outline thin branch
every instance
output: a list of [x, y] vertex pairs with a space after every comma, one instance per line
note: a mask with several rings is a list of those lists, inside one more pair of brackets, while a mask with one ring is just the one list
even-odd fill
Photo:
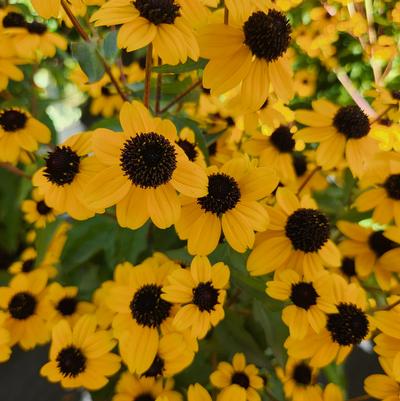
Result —
[[9, 163], [0, 162], [0, 168], [2, 168], [10, 172], [15, 175], [29, 179], [31, 179], [31, 177], [22, 170], [15, 166]]
[[378, 122], [382, 119], [382, 117], [386, 115], [389, 111], [395, 107], [397, 106], [393, 104], [391, 104], [372, 120], [370, 123], [371, 124]]
[[[156, 89], [155, 108], [155, 113], [159, 113], [160, 109], [160, 105], [162, 86], [162, 74], [163, 73], [159, 72], [157, 78]], [[159, 67], [162, 63], [160, 58], [158, 58], [158, 65]]]
[[162, 108], [158, 114], [161, 114], [165, 112], [170, 109], [170, 108], [176, 104], [202, 83], [202, 79], [200, 79], [196, 81], [183, 92], [172, 100], [169, 104], [167, 104], [163, 109]]
[[152, 60], [153, 62], [152, 55], [152, 43], [148, 43], [150, 44], [147, 47], [146, 58], [145, 77], [144, 98], [143, 102], [144, 102], [145, 107], [149, 108], [150, 92], [151, 76]]
[[362, 395], [355, 397], [349, 399], [348, 401], [361, 401], [368, 400], [372, 398], [370, 395], [366, 394]]
[[357, 105], [369, 116], [375, 118], [377, 115], [376, 111], [373, 109], [360, 93], [354, 86], [347, 74], [343, 69], [334, 70], [338, 79]]
[[297, 192], [297, 194], [298, 196], [301, 192], [310, 181], [316, 173], [320, 170], [321, 170], [321, 166], [318, 166], [313, 169], [304, 181], [299, 188]]
[[[74, 27], [82, 38], [85, 41], [89, 43], [91, 42], [89, 35], [88, 35], [70, 9], [66, 0], [61, 0], [61, 3], [64, 10], [65, 11]], [[112, 83], [116, 89], [121, 98], [125, 101], [129, 101], [129, 99], [125, 93], [122, 90], [118, 82], [112, 73], [111, 69], [109, 65], [99, 52], [100, 51], [96, 50], [96, 54], [103, 65], [106, 73], [109, 77]]]
[[395, 302], [391, 304], [384, 306], [385, 307], [376, 308], [375, 311], [389, 311], [400, 304], [400, 299]]
[[229, 11], [226, 5], [224, 7], [224, 24], [227, 25], [228, 25], [229, 21]]

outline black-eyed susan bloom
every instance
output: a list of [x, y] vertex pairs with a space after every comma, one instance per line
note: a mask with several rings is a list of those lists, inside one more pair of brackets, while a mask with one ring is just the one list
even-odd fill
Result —
[[182, 397], [179, 392], [173, 390], [174, 383], [172, 379], [168, 380], [164, 383], [163, 379], [158, 379], [142, 377], [138, 377], [127, 372], [124, 372], [117, 383], [114, 396], [113, 396], [112, 401], [150, 401], [161, 400], [161, 397], [165, 396], [168, 401], [181, 401]]
[[105, 208], [116, 204], [116, 213], [118, 222], [121, 226], [136, 229], [140, 227], [150, 218], [157, 227], [168, 228], [180, 218], [181, 204], [177, 191], [185, 195], [195, 197], [205, 196], [207, 192], [207, 176], [205, 170], [189, 160], [182, 149], [175, 143], [178, 139], [175, 126], [169, 121], [151, 117], [149, 111], [140, 103], [136, 101], [123, 104], [119, 118], [124, 132], [118, 133], [103, 129], [96, 130], [93, 136], [93, 148], [95, 156], [105, 167], [91, 180], [86, 189], [86, 200], [92, 208]]
[[227, 162], [219, 169], [215, 166], [208, 168], [208, 195], [192, 199], [185, 197], [182, 201], [183, 205], [181, 218], [175, 226], [180, 239], [188, 239], [188, 250], [190, 254], [199, 255], [208, 255], [217, 247], [222, 232], [231, 247], [239, 252], [244, 252], [249, 248], [253, 247], [255, 236], [254, 231], [263, 231], [268, 227], [269, 218], [266, 209], [258, 201], [271, 193], [276, 187], [278, 183], [277, 175], [271, 168], [263, 167], [255, 167], [248, 158], [240, 157]]
[[190, 3], [186, 0], [137, 0], [133, 1], [127, 0], [108, 0], [92, 17], [90, 21], [94, 21], [96, 26], [122, 25], [118, 33], [117, 43], [119, 48], [123, 48], [130, 52], [144, 47], [152, 43], [154, 51], [154, 55], [160, 57], [163, 63], [174, 65], [186, 62], [188, 57], [197, 60], [199, 56], [199, 47], [191, 26], [186, 15], [190, 10]]
[[179, 138], [176, 142], [183, 150], [190, 161], [194, 162], [202, 167], [206, 166], [203, 154], [196, 142], [196, 137], [194, 132], [190, 128], [186, 127], [179, 132]]
[[211, 89], [212, 94], [219, 95], [241, 84], [241, 100], [247, 109], [258, 110], [268, 98], [271, 86], [279, 98], [284, 101], [288, 101], [293, 95], [293, 89], [290, 68], [285, 55], [291, 41], [291, 27], [288, 20], [284, 14], [274, 9], [269, 9], [265, 6], [258, 6], [253, 2], [244, 0], [226, 2], [229, 12], [229, 24], [210, 24], [202, 29], [199, 36], [200, 54], [210, 60], [204, 71], [203, 80], [203, 87]]
[[14, 163], [19, 159], [22, 150], [30, 152], [36, 151], [38, 148], [40, 143], [48, 143], [51, 137], [50, 130], [43, 124], [31, 116], [27, 111], [17, 108], [6, 108], [0, 110], [0, 161]]
[[83, 192], [89, 179], [97, 170], [97, 161], [93, 158], [87, 157], [92, 150], [91, 145], [91, 133], [87, 132], [74, 135], [70, 137], [62, 144], [55, 147], [55, 149], [49, 152], [45, 160], [45, 166], [38, 170], [33, 177], [33, 185], [38, 187], [39, 193], [43, 195], [47, 205], [55, 209], [60, 212], [66, 212], [72, 217], [79, 220], [83, 220], [93, 216], [97, 210], [92, 209], [86, 206], [83, 200]]
[[32, 247], [27, 247], [21, 254], [18, 260], [17, 260], [11, 264], [9, 268], [9, 272], [12, 274], [27, 273], [31, 272], [35, 267], [37, 254], [36, 250]]
[[359, 176], [364, 173], [367, 163], [377, 150], [377, 142], [368, 135], [370, 130], [370, 122], [368, 117], [359, 106], [354, 105], [339, 107], [323, 98], [312, 102], [313, 111], [305, 110], [297, 110], [295, 114], [297, 121], [307, 126], [296, 133], [296, 138], [301, 139], [308, 143], [320, 143], [316, 152], [316, 162], [325, 169], [331, 169], [337, 166], [344, 156], [354, 176]]
[[205, 337], [210, 328], [217, 325], [224, 317], [224, 313], [223, 306], [226, 295], [226, 288], [229, 283], [229, 278], [230, 274], [228, 266], [221, 262], [211, 266], [207, 257], [201, 256], [196, 256], [193, 260], [189, 269], [180, 269], [176, 270], [169, 275], [167, 279], [167, 284], [164, 286], [162, 298], [170, 302], [182, 305], [175, 316], [173, 323], [178, 330], [182, 331], [190, 328], [193, 336], [200, 339]]
[[271, 297], [283, 301], [290, 300], [293, 305], [286, 306], [282, 312], [282, 319], [289, 328], [291, 337], [302, 339], [306, 335], [311, 327], [317, 334], [326, 326], [326, 313], [333, 313], [337, 311], [334, 305], [334, 297], [330, 274], [324, 272], [316, 276], [313, 281], [305, 281], [299, 274], [292, 270], [288, 269], [276, 273], [274, 280], [267, 282], [267, 287], [266, 292]]
[[39, 191], [36, 188], [32, 193], [32, 199], [25, 200], [22, 204], [21, 208], [24, 213], [24, 219], [29, 223], [34, 224], [38, 228], [42, 228], [46, 226], [46, 224], [54, 221], [56, 217], [57, 213], [54, 209], [48, 206], [45, 201], [43, 195], [40, 195]]
[[390, 289], [391, 273], [399, 270], [400, 256], [400, 230], [395, 227], [390, 227], [385, 230], [374, 230], [370, 228], [363, 227], [358, 224], [344, 221], [339, 221], [337, 224], [338, 229], [347, 237], [338, 245], [343, 255], [354, 259], [356, 272], [359, 277], [363, 279], [368, 278], [373, 272], [379, 286], [383, 289]]
[[337, 275], [332, 275], [333, 284], [335, 289], [335, 305], [338, 312], [327, 314], [326, 327], [317, 334], [310, 330], [307, 334], [304, 339], [297, 339], [290, 337], [286, 340], [285, 345], [288, 351], [288, 355], [296, 359], [306, 359], [310, 358], [310, 366], [317, 367], [322, 367], [328, 365], [335, 359], [338, 364], [342, 363], [354, 347], [369, 336], [371, 329], [370, 318], [365, 311], [367, 306], [367, 300], [365, 292], [358, 284], [353, 283], [349, 284], [341, 277]]
[[44, 344], [49, 338], [49, 333], [45, 321], [46, 317], [44, 309], [44, 296], [48, 277], [45, 271], [40, 270], [27, 274], [20, 274], [14, 277], [10, 282], [8, 287], [0, 287], [0, 307], [7, 313], [3, 325], [10, 333], [10, 345], [18, 344], [25, 350], [34, 348], [38, 344]]
[[90, 303], [78, 300], [78, 287], [63, 287], [57, 282], [53, 282], [48, 286], [45, 300], [46, 316], [50, 327], [53, 327], [56, 323], [62, 319], [67, 320], [73, 326], [82, 315], [93, 312], [93, 307]]
[[150, 262], [145, 262], [137, 267], [130, 266], [125, 283], [117, 283], [109, 290], [108, 301], [108, 307], [116, 313], [112, 324], [115, 336], [123, 343], [128, 337], [130, 343], [125, 347], [120, 347], [121, 355], [128, 367], [130, 372], [142, 374], [150, 368], [157, 354], [161, 333], [166, 328], [171, 326], [175, 305], [161, 298], [162, 288], [168, 275], [180, 266], [168, 262], [162, 265], [155, 265]]
[[97, 323], [94, 315], [83, 315], [72, 328], [66, 320], [62, 320], [55, 325], [52, 331], [52, 338], [49, 357], [50, 361], [41, 368], [40, 374], [45, 377], [51, 382], [60, 382], [63, 387], [68, 388], [76, 388], [83, 387], [90, 390], [96, 390], [105, 386], [108, 381], [107, 376], [111, 376], [119, 370], [120, 366], [120, 360], [119, 356], [110, 352], [115, 346], [116, 342], [112, 338], [111, 333], [107, 331], [97, 330]]
[[328, 219], [322, 212], [318, 210], [314, 201], [308, 197], [304, 197], [300, 200], [286, 188], [278, 188], [276, 195], [277, 205], [273, 208], [268, 206], [268, 211], [271, 220], [267, 232], [259, 234], [260, 239], [248, 258], [247, 267], [251, 275], [262, 275], [277, 270], [289, 267], [301, 274], [308, 280], [312, 279], [315, 275], [322, 271], [323, 265], [340, 266], [340, 253], [336, 246], [330, 239], [330, 228]]
[[261, 401], [261, 397], [257, 390], [260, 390], [264, 384], [263, 379], [258, 374], [259, 372], [257, 367], [253, 364], [247, 364], [245, 356], [243, 353], [236, 353], [232, 360], [232, 365], [226, 362], [222, 362], [218, 364], [217, 370], [210, 375], [210, 380], [213, 385], [221, 390], [218, 399], [221, 401], [229, 401], [233, 399], [240, 401]]
[[354, 202], [355, 207], [361, 212], [373, 210], [372, 218], [376, 222], [384, 225], [389, 223], [394, 219], [396, 225], [400, 226], [400, 158], [398, 153], [392, 152], [383, 152], [375, 156], [377, 157], [370, 163], [367, 170], [360, 180], [360, 187], [366, 189]]
[[321, 400], [321, 389], [317, 382], [318, 374], [318, 370], [310, 366], [306, 361], [290, 358], [286, 364], [284, 369], [278, 368], [277, 374], [283, 385], [285, 396], [289, 399], [296, 401]]

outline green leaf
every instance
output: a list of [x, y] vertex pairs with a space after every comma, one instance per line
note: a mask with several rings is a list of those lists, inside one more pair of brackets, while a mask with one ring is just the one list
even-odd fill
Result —
[[71, 48], [73, 57], [76, 58], [80, 66], [87, 76], [89, 81], [87, 82], [91, 83], [95, 82], [99, 80], [103, 77], [105, 71], [102, 63], [99, 58], [95, 44], [88, 42], [76, 42], [71, 44]]
[[114, 60], [118, 54], [117, 39], [118, 30], [114, 30], [109, 32], [105, 35], [103, 42], [103, 52], [106, 59], [110, 60]]
[[208, 60], [201, 58], [197, 61], [194, 61], [190, 59], [185, 63], [184, 64], [174, 65], [169, 65], [155, 66], [151, 69], [155, 72], [164, 73], [173, 73], [177, 74], [185, 72], [188, 72], [200, 69], [204, 69], [208, 61]]

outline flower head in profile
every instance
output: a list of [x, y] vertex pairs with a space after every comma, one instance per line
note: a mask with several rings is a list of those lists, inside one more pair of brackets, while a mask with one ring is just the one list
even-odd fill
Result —
[[217, 400], [224, 401], [229, 401], [233, 399], [240, 401], [261, 401], [261, 398], [257, 390], [260, 390], [264, 384], [263, 379], [258, 374], [259, 372], [257, 367], [253, 364], [247, 364], [245, 356], [243, 353], [236, 353], [232, 360], [232, 364], [225, 362], [220, 362], [216, 370], [210, 376], [210, 380], [213, 385], [222, 390]]
[[325, 214], [317, 209], [315, 202], [310, 197], [303, 197], [300, 201], [289, 189], [279, 187], [276, 193], [277, 205], [273, 207], [268, 207], [268, 211], [271, 221], [267, 231], [259, 234], [259, 240], [250, 255], [247, 262], [247, 267], [251, 275], [262, 275], [273, 271], [292, 267], [307, 280], [312, 280], [314, 276], [323, 270], [323, 265], [334, 266], [340, 266], [340, 253], [336, 246], [330, 239], [330, 228], [329, 221]]
[[68, 388], [75, 388], [84, 387], [90, 390], [97, 390], [105, 386], [108, 381], [107, 377], [112, 375], [118, 371], [120, 367], [120, 360], [119, 356], [110, 352], [115, 346], [116, 342], [112, 338], [111, 333], [107, 331], [97, 330], [96, 318], [92, 315], [83, 315], [73, 327], [65, 320], [62, 320], [55, 325], [52, 331], [52, 338], [49, 357], [50, 361], [41, 368], [40, 374], [45, 377], [51, 382], [60, 382], [63, 387]]
[[194, 198], [184, 197], [182, 201], [183, 205], [181, 217], [175, 226], [180, 238], [188, 240], [188, 250], [190, 254], [199, 255], [209, 255], [217, 246], [222, 233], [231, 247], [239, 252], [244, 252], [249, 248], [253, 247], [255, 236], [254, 231], [263, 231], [268, 227], [269, 218], [265, 207], [258, 202], [269, 194], [277, 187], [278, 179], [274, 171], [268, 167], [255, 167], [246, 157], [238, 157], [230, 160], [219, 169], [215, 166], [211, 166], [208, 170], [208, 195]]
[[226, 288], [229, 282], [229, 268], [221, 262], [211, 266], [207, 257], [201, 256], [196, 256], [193, 260], [189, 269], [179, 269], [172, 272], [167, 279], [167, 283], [163, 288], [163, 293], [162, 298], [168, 301], [181, 305], [174, 319], [174, 324], [178, 330], [182, 331], [190, 328], [193, 337], [200, 338], [204, 338], [212, 326], [216, 326], [224, 316], [223, 304], [226, 296]]
[[369, 136], [370, 128], [370, 123], [369, 118], [359, 106], [353, 105], [339, 107], [323, 98], [312, 102], [313, 111], [305, 110], [296, 110], [296, 120], [307, 127], [298, 131], [295, 136], [307, 143], [320, 143], [316, 152], [316, 162], [325, 169], [331, 169], [337, 166], [344, 156], [354, 176], [361, 176], [365, 171], [367, 163], [377, 150], [377, 142]]
[[[17, 108], [5, 108], [0, 110], [0, 161], [9, 162], [15, 164], [23, 151], [32, 152], [37, 150], [40, 144], [48, 143], [50, 140], [50, 130], [42, 123], [34, 118], [25, 110]], [[0, 71], [2, 61], [0, 59]]]
[[24, 213], [24, 217], [27, 222], [33, 224], [38, 228], [44, 228], [47, 224], [52, 222], [55, 220], [57, 213], [54, 209], [48, 206], [45, 201], [43, 195], [40, 195], [39, 191], [36, 188], [32, 193], [32, 199], [28, 199], [23, 202], [21, 208]]
[[174, 65], [186, 62], [188, 57], [197, 60], [199, 55], [199, 47], [190, 22], [191, 6], [187, 0], [109, 0], [98, 11], [94, 13], [91, 19], [98, 26], [122, 25], [119, 31], [117, 40], [118, 46], [130, 52], [144, 47], [153, 44], [154, 55], [160, 57], [163, 63]]
[[140, 227], [150, 218], [157, 227], [168, 228], [180, 218], [181, 204], [177, 191], [188, 196], [205, 196], [207, 192], [207, 178], [205, 170], [189, 160], [182, 149], [175, 143], [178, 139], [176, 129], [171, 121], [152, 117], [149, 112], [141, 103], [135, 101], [123, 105], [120, 115], [123, 132], [114, 132], [104, 129], [98, 129], [93, 136], [93, 148], [96, 158], [104, 166], [93, 178], [86, 188], [86, 200], [91, 208], [106, 208], [116, 204], [116, 213], [118, 222], [121, 226], [136, 229]]
[[278, 98], [286, 102], [293, 96], [293, 89], [289, 64], [285, 56], [291, 40], [291, 27], [288, 20], [284, 14], [274, 9], [268, 9], [265, 5], [261, 6], [247, 0], [232, 0], [225, 3], [229, 11], [229, 24], [209, 24], [200, 31], [199, 41], [200, 45], [200, 54], [210, 60], [204, 71], [203, 80], [204, 87], [210, 88], [212, 94], [219, 95], [241, 84], [241, 99], [246, 108], [252, 110], [258, 110], [268, 98], [271, 85]]

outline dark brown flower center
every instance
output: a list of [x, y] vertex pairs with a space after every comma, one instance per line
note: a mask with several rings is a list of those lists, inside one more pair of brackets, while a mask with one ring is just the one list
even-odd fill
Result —
[[335, 115], [333, 120], [333, 124], [336, 129], [348, 139], [359, 139], [364, 137], [369, 134], [370, 126], [368, 116], [363, 112], [359, 106], [355, 105], [351, 105], [340, 108]]
[[355, 264], [355, 260], [353, 258], [345, 257], [342, 259], [342, 263], [340, 268], [343, 274], [350, 278], [356, 276]]
[[45, 159], [46, 163], [46, 167], [44, 171], [44, 175], [48, 181], [56, 185], [61, 186], [72, 183], [75, 177], [79, 172], [80, 159], [76, 152], [72, 150], [69, 146], [57, 146], [53, 152], [49, 152], [47, 158]]
[[56, 306], [56, 309], [64, 316], [69, 316], [75, 313], [76, 309], [77, 309], [78, 301], [75, 297], [70, 297], [66, 296], [60, 300]]
[[24, 17], [22, 14], [14, 12], [10, 12], [3, 18], [2, 23], [3, 27], [6, 28], [20, 27], [24, 27], [26, 26], [26, 22]]
[[309, 366], [304, 363], [300, 363], [295, 366], [292, 374], [293, 378], [296, 383], [297, 384], [303, 386], [307, 386], [311, 384], [312, 380], [312, 370]]
[[47, 32], [47, 25], [35, 21], [31, 23], [29, 23], [27, 24], [27, 28], [29, 32], [33, 34], [42, 35]]
[[173, 24], [176, 18], [180, 16], [180, 5], [175, 2], [175, 0], [135, 0], [133, 3], [139, 12], [141, 17], [145, 18], [152, 23], [156, 25], [165, 24]]
[[0, 124], [4, 131], [9, 132], [14, 132], [25, 128], [28, 118], [26, 114], [17, 110], [11, 109], [6, 109], [1, 111], [0, 112]]
[[44, 200], [40, 200], [42, 201], [37, 202], [36, 207], [37, 212], [41, 215], [48, 215], [51, 211], [52, 213], [52, 208], [48, 207]]
[[295, 171], [297, 177], [301, 177], [306, 173], [307, 169], [307, 158], [303, 154], [299, 154], [295, 153], [291, 156], [293, 156], [293, 164]]
[[384, 184], [384, 187], [389, 197], [395, 200], [400, 200], [400, 174], [391, 174], [386, 180]]
[[317, 299], [319, 296], [314, 287], [312, 283], [306, 282], [300, 282], [295, 284], [292, 284], [291, 289], [291, 293], [290, 298], [295, 305], [306, 310], [308, 310], [311, 306], [316, 305]]
[[368, 239], [368, 244], [370, 248], [376, 255], [378, 257], [382, 256], [385, 253], [397, 247], [397, 244], [383, 235], [385, 233], [382, 231], [376, 231], [371, 234], [370, 235]]
[[181, 147], [190, 161], [195, 161], [197, 157], [198, 153], [198, 151], [196, 149], [196, 144], [184, 139], [179, 139], [176, 143]]
[[8, 310], [11, 316], [15, 319], [20, 320], [24, 320], [28, 318], [34, 314], [36, 309], [37, 302], [35, 297], [31, 293], [27, 292], [19, 292], [14, 295], [9, 302], [8, 306]]
[[31, 258], [26, 260], [22, 263], [22, 272], [27, 273], [33, 270], [33, 269], [35, 265], [36, 260], [35, 258]]
[[250, 380], [246, 373], [242, 372], [235, 372], [232, 376], [231, 380], [231, 384], [236, 384], [246, 389], [250, 386]]
[[59, 353], [56, 359], [58, 368], [63, 376], [73, 378], [84, 372], [86, 368], [86, 363], [87, 359], [80, 349], [72, 345], [62, 349]]
[[201, 312], [205, 311], [209, 312], [213, 311], [215, 306], [218, 302], [219, 290], [214, 288], [211, 282], [202, 282], [204, 283], [199, 283], [197, 287], [193, 289], [193, 303], [198, 306], [198, 307]]
[[163, 359], [158, 355], [156, 355], [151, 365], [142, 375], [142, 376], [147, 377], [152, 377], [156, 378], [163, 375], [164, 370], [164, 366], [165, 364]]
[[270, 140], [274, 147], [281, 153], [291, 153], [295, 146], [295, 141], [291, 132], [288, 126], [282, 126], [281, 126], [274, 130], [270, 137]]
[[244, 43], [248, 46], [251, 51], [257, 58], [266, 60], [268, 63], [276, 60], [286, 52], [289, 46], [291, 38], [291, 27], [287, 18], [281, 12], [274, 10], [269, 10], [268, 14], [261, 11], [254, 12], [244, 24], [243, 29], [245, 37]]

